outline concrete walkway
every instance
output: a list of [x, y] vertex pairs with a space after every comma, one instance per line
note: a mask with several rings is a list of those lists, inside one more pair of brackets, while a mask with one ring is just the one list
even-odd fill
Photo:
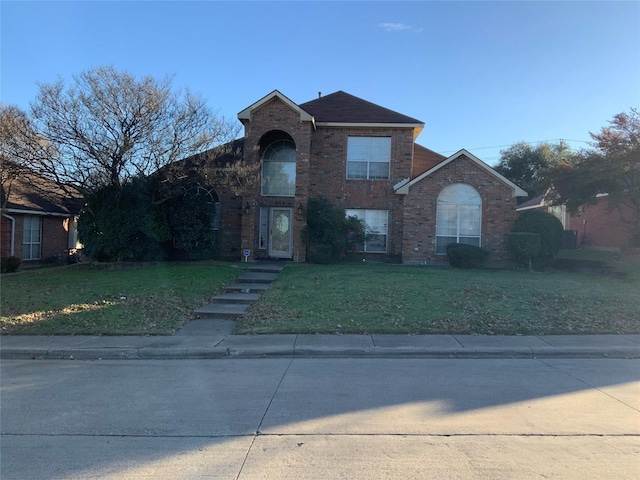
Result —
[[462, 335], [345, 335], [329, 334], [307, 335], [233, 335], [236, 318], [244, 314], [251, 303], [255, 302], [277, 277], [285, 264], [276, 262], [256, 262], [223, 293], [213, 298], [211, 303], [195, 310], [196, 319], [190, 321], [173, 336], [0, 336], [0, 358], [66, 359], [171, 359], [282, 357], [394, 357], [439, 358], [547, 358], [556, 357], [579, 358], [640, 358], [640, 334], [624, 335], [490, 336]]

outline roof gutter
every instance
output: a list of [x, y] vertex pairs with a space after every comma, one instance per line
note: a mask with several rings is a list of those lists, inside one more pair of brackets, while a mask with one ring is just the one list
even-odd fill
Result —
[[15, 255], [15, 218], [7, 214], [2, 214], [3, 217], [9, 219], [11, 222], [11, 231], [10, 250], [10, 255], [13, 256]]

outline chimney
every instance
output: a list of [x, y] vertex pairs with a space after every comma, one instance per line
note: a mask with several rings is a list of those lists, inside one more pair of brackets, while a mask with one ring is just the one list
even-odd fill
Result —
[[322, 93], [320, 90], [318, 93], [318, 98], [321, 98], [322, 97]]

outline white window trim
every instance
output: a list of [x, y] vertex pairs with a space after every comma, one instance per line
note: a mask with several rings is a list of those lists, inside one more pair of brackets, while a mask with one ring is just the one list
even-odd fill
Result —
[[[42, 254], [42, 229], [43, 227], [42, 216], [28, 215], [23, 218], [23, 241], [22, 243], [23, 247], [22, 260], [28, 261], [41, 260]], [[27, 219], [38, 219], [39, 235], [39, 242], [26, 241], [25, 228]], [[31, 256], [31, 253], [33, 253], [33, 246], [37, 245], [37, 256]], [[25, 247], [29, 247], [29, 258], [25, 258]], [[32, 231], [30, 227], [30, 232]], [[28, 235], [31, 237], [31, 234]]]
[[[391, 137], [387, 136], [347, 136], [347, 146], [346, 176], [347, 180], [387, 180], [390, 178], [391, 170]], [[373, 161], [369, 159], [350, 159], [350, 142], [356, 139], [368, 139], [372, 140], [383, 139], [388, 141], [388, 152], [385, 151], [385, 161]], [[366, 163], [366, 178], [358, 177], [349, 175], [349, 162], [358, 163]], [[387, 164], [387, 173], [385, 177], [379, 177], [371, 178], [371, 164], [376, 163]]]
[[384, 212], [386, 216], [386, 221], [384, 225], [386, 231], [382, 232], [372, 232], [375, 235], [385, 236], [385, 247], [384, 251], [375, 250], [374, 252], [367, 249], [368, 243], [365, 239], [363, 246], [363, 250], [356, 250], [361, 253], [380, 254], [384, 254], [388, 253], [389, 243], [389, 210], [371, 209], [346, 209], [345, 212], [346, 216], [353, 216], [365, 222], [365, 233], [370, 234], [369, 230], [366, 224], [367, 212]]
[[[472, 188], [476, 193], [478, 195], [479, 203], [473, 204], [464, 203], [446, 204], [450, 206], [456, 205], [456, 233], [455, 235], [456, 243], [460, 243], [460, 238], [469, 238], [478, 239], [478, 246], [482, 247], [482, 198], [479, 192], [471, 185], [464, 183], [455, 183], [443, 188], [438, 196], [436, 218], [436, 222], [438, 218], [438, 211], [440, 208], [440, 201], [439, 203], [440, 196], [445, 189], [457, 185], [463, 185]], [[465, 206], [473, 206], [479, 208], [479, 218], [478, 235], [461, 235], [461, 207]], [[446, 256], [446, 245], [444, 252], [438, 250], [438, 238], [445, 238], [454, 237], [451, 235], [438, 235], [439, 226], [437, 222], [436, 224], [436, 255]]]

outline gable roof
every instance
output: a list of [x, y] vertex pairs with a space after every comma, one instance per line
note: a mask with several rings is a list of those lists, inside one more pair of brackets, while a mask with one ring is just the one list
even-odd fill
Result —
[[462, 149], [436, 165], [413, 179], [394, 186], [396, 194], [409, 194], [409, 188], [423, 179], [459, 158], [463, 156], [467, 158], [480, 167], [513, 189], [513, 197], [528, 196], [525, 191], [493, 169], [483, 161], [473, 155], [465, 149]]
[[7, 213], [17, 213], [62, 216], [73, 216], [79, 214], [83, 203], [82, 196], [78, 193], [68, 193], [55, 183], [33, 172], [24, 172], [11, 183], [9, 197], [6, 207]]
[[273, 91], [248, 107], [238, 113], [238, 118], [241, 122], [244, 120], [251, 120], [251, 113], [275, 98], [277, 98], [287, 105], [293, 110], [299, 112], [301, 121], [312, 121], [313, 119], [311, 115], [280, 92], [277, 90], [273, 90]]
[[424, 122], [372, 103], [342, 91], [339, 91], [299, 105], [313, 116], [317, 123], [327, 123], [370, 124], [375, 123], [396, 124], [419, 125], [424, 126]]

